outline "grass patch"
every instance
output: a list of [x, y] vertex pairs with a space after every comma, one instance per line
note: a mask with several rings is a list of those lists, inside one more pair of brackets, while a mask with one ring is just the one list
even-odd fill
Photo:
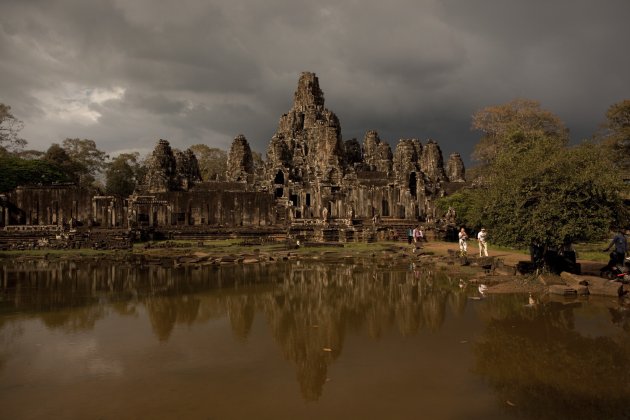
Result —
[[490, 244], [489, 248], [490, 248], [494, 251], [499, 251], [515, 253], [523, 254], [529, 256], [530, 253], [528, 249], [520, 249], [497, 245]]
[[608, 245], [611, 242], [607, 241], [601, 241], [603, 242], [583, 243], [575, 244], [574, 248], [577, 254], [577, 258], [585, 260], [602, 262], [607, 263], [609, 259], [609, 255], [610, 251], [606, 252], [603, 251]]
[[[573, 247], [577, 254], [578, 259], [601, 262], [608, 262], [609, 258], [609, 252], [602, 252], [609, 245], [609, 241], [604, 242], [582, 243], [574, 244]], [[519, 249], [502, 246], [491, 245], [492, 250], [517, 253], [529, 256], [529, 249]]]
[[[412, 246], [403, 241], [357, 242], [344, 243], [343, 246], [302, 246], [295, 248], [292, 244], [284, 242], [263, 242], [262, 244], [250, 243], [242, 238], [230, 238], [211, 240], [173, 240], [153, 241], [133, 244], [132, 250], [94, 250], [89, 248], [75, 249], [68, 249], [16, 250], [0, 252], [0, 258], [30, 257], [35, 258], [69, 258], [119, 256], [129, 255], [129, 253], [155, 256], [174, 257], [199, 252], [215, 255], [252, 254], [255, 250], [262, 253], [284, 255], [289, 252], [303, 256], [323, 254], [338, 254], [342, 256], [356, 256], [402, 251], [410, 253]], [[574, 246], [579, 259], [607, 263], [610, 253], [602, 251], [610, 242], [603, 242], [581, 243]], [[500, 252], [517, 253], [529, 257], [529, 249], [516, 249], [502, 246], [491, 245], [491, 252]], [[422, 249], [422, 253], [428, 255], [435, 255], [434, 250]], [[476, 253], [476, 246], [468, 250], [472, 255]], [[453, 243], [453, 248], [458, 245]]]
[[57, 258], [65, 256], [82, 257], [91, 257], [111, 255], [119, 253], [125, 253], [129, 251], [113, 250], [96, 250], [88, 248], [83, 248], [79, 249], [47, 249], [25, 250], [16, 250], [0, 251], [0, 258], [13, 258], [23, 256], [46, 258], [44, 257]]

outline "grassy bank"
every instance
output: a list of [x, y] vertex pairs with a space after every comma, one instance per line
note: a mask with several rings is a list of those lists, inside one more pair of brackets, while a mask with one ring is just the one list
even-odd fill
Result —
[[[48, 249], [10, 251], [0, 251], [0, 258], [17, 258], [22, 257], [54, 259], [59, 258], [96, 258], [100, 257], [121, 258], [131, 255], [166, 256], [177, 256], [195, 253], [201, 253], [215, 255], [244, 255], [258, 253], [275, 254], [279, 255], [289, 253], [306, 257], [310, 255], [329, 254], [360, 256], [367, 256], [386, 251], [411, 252], [412, 246], [402, 241], [383, 241], [371, 243], [320, 244], [314, 243], [305, 243], [300, 246], [284, 243], [265, 243], [259, 244], [238, 239], [229, 239], [202, 241], [158, 241], [134, 244], [131, 250], [64, 249], [62, 250]], [[578, 259], [604, 263], [608, 261], [608, 253], [602, 251], [607, 245], [606, 241], [596, 243], [578, 244], [574, 247], [578, 255]], [[423, 244], [423, 254], [446, 255], [449, 250], [458, 250], [458, 243], [434, 241]], [[509, 255], [515, 260], [529, 260], [529, 250], [496, 246], [490, 244], [490, 255], [501, 256]], [[469, 245], [469, 252], [476, 253], [476, 246], [472, 241]]]

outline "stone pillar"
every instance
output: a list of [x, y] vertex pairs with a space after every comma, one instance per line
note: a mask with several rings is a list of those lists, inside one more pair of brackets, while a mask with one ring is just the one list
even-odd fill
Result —
[[148, 207], [149, 207], [149, 226], [153, 226], [154, 224], [154, 207], [151, 203]]

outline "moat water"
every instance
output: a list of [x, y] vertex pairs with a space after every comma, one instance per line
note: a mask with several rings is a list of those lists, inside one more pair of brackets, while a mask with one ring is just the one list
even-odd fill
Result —
[[189, 419], [383, 419], [630, 418], [630, 311], [618, 300], [589, 298], [574, 300], [536, 296], [534, 305], [523, 295], [481, 296], [476, 285], [463, 284], [455, 273], [424, 266], [344, 261], [186, 267], [137, 266], [97, 261], [42, 261], [0, 263], [0, 417], [8, 419]]

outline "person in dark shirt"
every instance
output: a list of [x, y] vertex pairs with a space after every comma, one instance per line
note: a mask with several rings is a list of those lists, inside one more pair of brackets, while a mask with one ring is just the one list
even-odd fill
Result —
[[614, 246], [614, 252], [616, 257], [616, 261], [617, 265], [624, 265], [625, 256], [628, 252], [628, 247], [627, 240], [622, 230], [620, 228], [612, 239], [609, 245], [604, 251], [606, 252]]

